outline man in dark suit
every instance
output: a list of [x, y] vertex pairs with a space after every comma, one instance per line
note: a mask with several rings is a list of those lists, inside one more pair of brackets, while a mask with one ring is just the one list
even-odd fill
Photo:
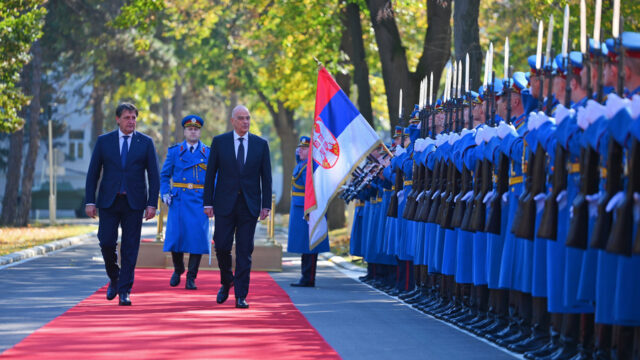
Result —
[[[138, 111], [134, 104], [122, 103], [116, 108], [116, 119], [118, 129], [98, 137], [92, 155], [86, 179], [86, 214], [94, 219], [97, 214], [97, 208], [100, 208], [98, 237], [106, 269], [110, 282], [107, 292], [107, 299], [112, 301], [119, 294], [119, 305], [131, 305], [130, 294], [134, 279], [134, 271], [138, 254], [141, 233], [142, 219], [149, 220], [155, 216], [159, 187], [159, 176], [156, 152], [151, 138], [135, 130]], [[117, 263], [117, 255], [116, 251], [119, 225], [122, 229], [121, 248], [121, 269]], [[96, 187], [101, 176], [102, 178], [96, 202]], [[150, 185], [148, 194], [146, 182]]]
[[[204, 211], [209, 217], [213, 217], [215, 211], [215, 225], [214, 238], [216, 254], [220, 270], [222, 286], [217, 295], [217, 302], [221, 304], [227, 300], [231, 285], [235, 287], [236, 308], [248, 308], [247, 297], [249, 285], [252, 252], [254, 247], [254, 236], [257, 219], [263, 220], [269, 215], [271, 203], [271, 173], [270, 156], [268, 144], [264, 139], [249, 133], [251, 115], [247, 108], [241, 105], [233, 109], [231, 121], [234, 130], [230, 132], [214, 137], [211, 144], [204, 187]], [[232, 249], [234, 234], [236, 243], [236, 262], [235, 275], [232, 271]]]

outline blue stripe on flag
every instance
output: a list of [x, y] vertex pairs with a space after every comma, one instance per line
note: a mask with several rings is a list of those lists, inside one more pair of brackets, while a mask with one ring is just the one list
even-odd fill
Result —
[[325, 125], [331, 132], [334, 136], [337, 139], [343, 131], [359, 114], [359, 112], [351, 102], [343, 91], [344, 90], [339, 90], [327, 104], [319, 115]]

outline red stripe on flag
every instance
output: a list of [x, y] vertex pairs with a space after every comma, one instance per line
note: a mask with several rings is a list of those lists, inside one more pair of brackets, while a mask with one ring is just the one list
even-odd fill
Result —
[[[340, 89], [340, 88], [335, 81], [323, 66], [318, 72], [316, 96], [316, 101], [314, 117], [314, 121], [333, 97]], [[309, 151], [307, 162], [307, 170], [305, 182], [305, 198], [304, 207], [305, 213], [317, 205], [313, 180], [313, 158], [312, 151]], [[312, 129], [311, 141], [313, 144], [314, 138]]]

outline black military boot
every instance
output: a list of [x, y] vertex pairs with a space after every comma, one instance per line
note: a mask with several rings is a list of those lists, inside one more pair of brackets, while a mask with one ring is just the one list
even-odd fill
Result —
[[195, 283], [195, 279], [196, 279], [202, 255], [200, 254], [190, 254], [187, 275], [186, 280], [185, 289], [190, 290], [197, 290]]
[[170, 287], [176, 287], [180, 282], [180, 276], [184, 273], [185, 269], [184, 264], [184, 253], [180, 252], [171, 252], [172, 256], [172, 260], [174, 267], [174, 271], [170, 279]]

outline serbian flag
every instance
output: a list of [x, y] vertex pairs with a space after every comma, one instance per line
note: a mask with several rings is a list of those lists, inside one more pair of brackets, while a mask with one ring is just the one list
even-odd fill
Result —
[[312, 249], [327, 237], [328, 229], [325, 215], [332, 199], [337, 195], [339, 190], [359, 163], [382, 142], [374, 130], [360, 113], [323, 66], [318, 73], [314, 119], [306, 176], [304, 209], [309, 225], [309, 248]]

